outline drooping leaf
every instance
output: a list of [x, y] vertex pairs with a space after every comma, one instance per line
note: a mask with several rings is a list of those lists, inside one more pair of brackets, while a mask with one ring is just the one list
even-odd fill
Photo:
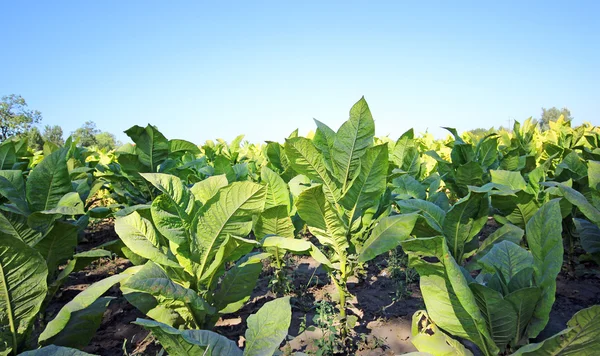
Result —
[[143, 327], [151, 331], [168, 354], [178, 356], [219, 356], [223, 355], [238, 356], [243, 356], [242, 351], [238, 348], [234, 342], [218, 334], [208, 330], [179, 330], [162, 323], [150, 320], [138, 318], [134, 323]]
[[422, 292], [424, 301], [432, 321], [441, 328], [452, 335], [470, 340], [483, 350], [489, 354], [496, 354], [498, 350], [488, 332], [485, 320], [480, 312], [475, 299], [460, 268], [453, 259], [442, 235], [437, 237], [409, 239], [402, 241], [402, 248], [409, 256], [409, 265], [416, 269], [420, 277], [420, 288]]
[[45, 261], [35, 250], [16, 238], [0, 233], [0, 341], [0, 354], [18, 353], [20, 345], [24, 339], [35, 317], [39, 311], [47, 292], [47, 285], [46, 281], [48, 272]]
[[245, 336], [246, 340], [244, 356], [253, 356], [272, 355], [278, 348], [281, 342], [286, 338], [291, 321], [291, 309], [289, 297], [284, 297], [265, 303], [256, 314], [250, 315], [247, 320], [248, 329], [246, 331]]
[[58, 334], [49, 339], [44, 341], [44, 344], [50, 343], [54, 345], [77, 348], [81, 349], [88, 345], [101, 323], [104, 314], [109, 304], [115, 298], [109, 297], [100, 297], [91, 304], [83, 309], [72, 312], [68, 322]]
[[[413, 314], [412, 323], [412, 336], [411, 341], [416, 348], [420, 351], [419, 355], [425, 356], [428, 355], [451, 356], [473, 356], [472, 352], [467, 349], [458, 341], [451, 338], [437, 327], [429, 318], [425, 311], [421, 310]], [[417, 353], [408, 353], [411, 354], [417, 355]]]
[[[149, 261], [136, 273], [124, 282], [121, 288], [126, 296], [134, 292], [140, 292], [148, 294], [156, 298], [159, 304], [164, 304], [169, 308], [174, 310], [187, 322], [198, 327], [202, 327], [206, 315], [214, 313], [214, 309], [194, 291], [172, 281], [162, 268], [153, 262]], [[141, 310], [147, 313], [147, 310]]]
[[81, 317], [85, 317], [86, 313], [81, 311], [89, 307], [110, 288], [117, 283], [130, 276], [124, 272], [104, 279], [91, 285], [72, 299], [70, 302], [63, 306], [54, 319], [48, 323], [46, 327], [39, 337], [39, 342], [43, 344], [60, 334], [66, 327], [69, 331], [69, 335], [63, 335], [62, 340], [68, 339], [72, 340], [74, 330], [77, 330], [79, 337], [86, 338], [93, 336], [94, 330], [90, 330], [89, 323], [87, 327], [79, 329], [73, 328], [73, 325], [82, 321], [72, 319], [75, 317], [75, 313], [79, 312], [77, 315]]
[[24, 352], [18, 355], [21, 356], [95, 356], [95, 355], [84, 352], [77, 349], [72, 348], [53, 345], [49, 345], [44, 347], [34, 350]]
[[519, 349], [513, 356], [555, 355], [592, 355], [596, 354], [600, 345], [600, 306], [595, 305], [589, 308], [584, 309], [575, 314], [569, 321], [566, 329], [547, 339], [539, 343], [531, 344], [525, 346]]

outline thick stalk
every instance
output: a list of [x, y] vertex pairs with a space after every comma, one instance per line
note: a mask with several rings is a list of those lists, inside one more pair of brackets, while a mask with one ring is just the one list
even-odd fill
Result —
[[343, 340], [345, 340], [347, 333], [347, 329], [346, 316], [347, 318], [346, 309], [346, 282], [347, 278], [346, 263], [346, 256], [342, 255], [340, 258], [340, 283], [333, 279], [338, 291], [340, 304], [339, 307], [339, 312], [341, 323], [341, 335]]

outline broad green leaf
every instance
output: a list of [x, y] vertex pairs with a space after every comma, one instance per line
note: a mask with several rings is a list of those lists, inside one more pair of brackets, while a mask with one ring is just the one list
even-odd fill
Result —
[[300, 137], [286, 140], [285, 147], [285, 151], [291, 165], [298, 173], [302, 174], [319, 183], [323, 183], [323, 189], [327, 195], [327, 199], [332, 202], [337, 202], [341, 194], [339, 184], [331, 175], [327, 169], [320, 154], [315, 147], [311, 140]]
[[197, 222], [196, 233], [191, 242], [192, 254], [200, 264], [200, 274], [201, 276], [214, 258], [217, 251], [228, 235], [245, 237], [252, 231], [252, 218], [264, 209], [266, 187], [247, 181], [245, 182], [236, 182], [221, 189], [217, 195], [207, 203], [205, 212]]
[[506, 224], [496, 230], [483, 241], [467, 265], [467, 270], [472, 271], [478, 269], [481, 267], [478, 262], [482, 258], [498, 243], [504, 241], [509, 241], [518, 245], [519, 245], [524, 235], [524, 230], [512, 224]]
[[40, 241], [44, 237], [41, 233], [29, 227], [26, 216], [11, 212], [4, 211], [0, 211], [0, 231], [6, 234], [10, 235], [19, 239], [32, 247]]
[[266, 189], [265, 210], [274, 207], [282, 205], [286, 207], [289, 212], [290, 210], [290, 196], [287, 185], [281, 177], [266, 166], [261, 168], [261, 182], [266, 185]]
[[404, 132], [396, 142], [393, 149], [391, 153], [391, 157], [390, 158], [393, 163], [400, 168], [402, 167], [405, 157], [409, 148], [414, 147], [414, 131], [412, 128], [405, 132]]
[[87, 307], [71, 313], [68, 323], [64, 327], [59, 334], [49, 339], [44, 341], [44, 344], [50, 343], [54, 345], [64, 346], [82, 349], [87, 346], [95, 334], [100, 325], [106, 310], [113, 297], [100, 297]]
[[262, 241], [262, 245], [264, 248], [275, 247], [286, 250], [297, 252], [302, 252], [310, 250], [314, 246], [309, 241], [301, 239], [290, 238], [281, 236], [268, 236]]
[[459, 192], [462, 196], [468, 194], [468, 186], [480, 186], [484, 184], [483, 177], [485, 173], [482, 167], [479, 163], [474, 161], [471, 161], [460, 166], [456, 170], [456, 176], [455, 180], [457, 185], [461, 191]]
[[291, 193], [294, 197], [298, 197], [303, 191], [311, 187], [311, 180], [307, 176], [299, 174], [290, 180], [288, 183], [289, 188]]
[[486, 223], [488, 214], [488, 200], [486, 194], [471, 191], [467, 196], [457, 201], [446, 214], [442, 228], [448, 245], [452, 254], [458, 262], [462, 262], [466, 244], [476, 236]]
[[343, 255], [348, 247], [348, 242], [346, 236], [346, 228], [343, 222], [329, 201], [327, 201], [321, 185], [318, 185], [305, 190], [301, 193], [297, 200], [296, 205], [298, 213], [308, 226], [311, 233], [324, 245], [329, 246], [335, 250], [338, 255]]
[[162, 250], [157, 247], [158, 238], [152, 222], [144, 218], [136, 211], [124, 217], [120, 217], [115, 220], [115, 230], [126, 246], [134, 253], [144, 258], [155, 262], [159, 264], [176, 268], [181, 268], [179, 264], [169, 259], [167, 255]]
[[407, 200], [412, 198], [416, 199], [425, 200], [427, 197], [426, 190], [416, 179], [409, 175], [404, 175], [394, 179], [392, 183], [394, 187], [393, 193], [397, 194], [396, 199], [399, 200]]
[[20, 345], [24, 339], [46, 296], [47, 290], [47, 276], [48, 272], [45, 261], [39, 253], [18, 239], [4, 234], [0, 234], [0, 341], [0, 354], [18, 353]]
[[23, 177], [23, 172], [19, 170], [0, 170], [0, 195], [4, 196], [24, 214], [29, 214], [29, 207], [26, 200], [25, 185]]
[[360, 160], [360, 172], [353, 181], [341, 199], [341, 204], [347, 209], [356, 213], [361, 213], [366, 208], [376, 205], [380, 197], [384, 192], [386, 188], [386, 180], [388, 168], [388, 155], [387, 144], [367, 148], [365, 155]]
[[273, 355], [287, 335], [291, 320], [292, 315], [289, 296], [273, 300], [266, 303], [259, 309], [257, 313], [249, 316], [247, 320], [248, 329], [245, 334], [246, 341], [245, 345], [244, 356], [254, 356]]
[[521, 228], [525, 228], [526, 224], [529, 220], [538, 210], [540, 206], [533, 194], [530, 194], [524, 191], [518, 191], [516, 194], [516, 198], [511, 195], [492, 195], [491, 198], [492, 206], [500, 211], [501, 215], [511, 223]]
[[[104, 279], [91, 285], [72, 299], [70, 302], [63, 306], [54, 319], [48, 323], [45, 329], [39, 337], [39, 342], [44, 343], [57, 336], [66, 328], [73, 332], [72, 323], [70, 328], [68, 322], [75, 323], [80, 322], [75, 320], [71, 321], [74, 317], [74, 313], [81, 311], [89, 307], [109, 289], [113, 286], [129, 276], [128, 274], [122, 273]], [[81, 334], [80, 337], [88, 337], [90, 332], [87, 328], [80, 330]], [[79, 313], [79, 316], [85, 315], [85, 313]], [[69, 338], [73, 335], [64, 335]]]
[[207, 202], [218, 193], [219, 189], [220, 189], [228, 185], [227, 177], [224, 175], [216, 175], [194, 184], [190, 190], [193, 194], [196, 200], [200, 201], [203, 205]]
[[526, 267], [521, 270], [514, 275], [508, 283], [507, 287], [509, 294], [520, 289], [532, 287], [534, 285], [533, 276], [533, 267]]
[[288, 215], [288, 211], [287, 207], [283, 205], [279, 205], [265, 210], [260, 214], [255, 226], [254, 231], [255, 236], [260, 239], [267, 235], [277, 235], [290, 238], [294, 238], [294, 226], [291, 219]]
[[85, 215], [84, 204], [77, 192], [70, 192], [61, 197], [57, 204], [54, 208], [42, 211], [42, 213], [47, 214], [75, 215]]
[[343, 123], [336, 134], [331, 151], [334, 171], [338, 180], [344, 187], [348, 186], [355, 172], [360, 166], [360, 159], [366, 152], [367, 148], [373, 146], [373, 142], [375, 131], [375, 127], [373, 119], [367, 103], [363, 97], [351, 108], [349, 120]]
[[262, 261], [245, 261], [241, 260], [225, 274], [218, 290], [215, 291], [213, 298], [216, 308], [222, 314], [232, 313], [239, 310], [249, 298], [258, 280], [259, 275], [262, 270]]
[[458, 341], [453, 339], [438, 328], [435, 324], [431, 322], [426, 312], [421, 309], [413, 314], [412, 323], [412, 336], [411, 341], [420, 353], [410, 353], [407, 355], [424, 355], [451, 356], [473, 356], [472, 352], [467, 349]]
[[469, 284], [481, 313], [485, 320], [490, 334], [495, 343], [502, 352], [510, 341], [514, 338], [518, 320], [516, 312], [511, 308], [511, 304], [503, 298], [501, 294], [494, 290], [482, 285], [475, 283]]
[[215, 159], [213, 165], [214, 163], [214, 171], [215, 175], [225, 175], [229, 183], [236, 181], [237, 177], [236, 173], [232, 167], [231, 161], [227, 158], [219, 154]]
[[174, 310], [178, 313], [189, 323], [196, 324], [196, 327], [202, 327], [205, 319], [206, 315], [214, 313], [214, 309], [194, 291], [172, 281], [168, 276], [163, 269], [153, 262], [149, 261], [136, 273], [128, 279], [124, 281], [121, 288], [124, 294], [129, 294], [133, 292], [139, 292], [146, 293], [154, 297], [158, 302]]
[[223, 355], [234, 356], [243, 356], [242, 351], [238, 348], [234, 342], [218, 334], [208, 330], [179, 330], [162, 323], [150, 320], [139, 318], [133, 323], [151, 331], [168, 354], [175, 356], [219, 356]]
[[173, 139], [168, 141], [169, 149], [169, 153], [190, 152], [194, 154], [200, 154], [201, 152], [199, 148], [194, 144], [188, 141], [179, 139]]
[[55, 208], [62, 197], [71, 191], [72, 187], [65, 158], [65, 151], [61, 149], [45, 157], [43, 161], [39, 164], [31, 171], [27, 180], [26, 191], [26, 196], [32, 211], [41, 211]]
[[516, 190], [526, 190], [527, 184], [521, 174], [518, 172], [502, 170], [490, 170], [491, 182], [507, 186], [511, 189]]
[[[0, 170], [6, 170], [11, 169], [16, 162], [17, 159], [15, 147], [14, 143], [9, 141], [4, 141], [0, 146]], [[7, 123], [2, 123], [5, 125]]]
[[524, 334], [525, 330], [531, 319], [537, 303], [541, 294], [541, 289], [537, 287], [529, 287], [527, 288], [519, 289], [505, 296], [505, 300], [511, 304], [516, 314], [517, 319], [515, 325], [516, 331], [515, 344], [518, 343]]
[[574, 218], [573, 220], [579, 235], [581, 245], [586, 252], [591, 254], [595, 254], [600, 253], [600, 227], [587, 221], [588, 220]]
[[314, 145], [323, 156], [325, 164], [329, 172], [333, 172], [332, 160], [331, 155], [331, 151], [335, 138], [336, 133], [329, 127], [323, 123], [315, 119], [314, 120], [317, 126], [313, 140]]
[[18, 355], [21, 356], [95, 356], [95, 355], [84, 352], [77, 349], [59, 346], [53, 345], [49, 345], [44, 347], [34, 350], [24, 352]]
[[561, 269], [563, 259], [562, 220], [558, 198], [544, 204], [535, 215], [531, 218], [527, 224], [526, 233], [526, 239], [533, 257], [534, 276], [537, 286], [541, 288], [542, 292], [540, 301], [538, 303], [534, 312], [532, 321], [527, 331], [527, 335], [530, 339], [536, 337], [545, 327], [549, 319], [550, 311], [555, 300], [556, 286], [556, 278]]
[[571, 355], [575, 356], [582, 355], [593, 355], [597, 354], [600, 344], [600, 306], [596, 305], [589, 308], [584, 309], [575, 314], [569, 321], [566, 329], [547, 339], [539, 343], [531, 344], [525, 346], [519, 349], [513, 356], [562, 355]]
[[169, 142], [162, 133], [160, 133], [156, 127], [149, 124], [144, 128], [136, 125], [125, 131], [125, 133], [136, 143], [136, 151], [139, 156], [139, 161], [149, 168], [151, 172], [155, 172], [160, 164], [167, 158], [169, 150]]
[[521, 270], [532, 265], [533, 261], [533, 257], [530, 252], [512, 242], [505, 240], [501, 241], [501, 242], [494, 244], [490, 251], [481, 258], [479, 262], [488, 272], [493, 273], [497, 270], [501, 272], [503, 277], [508, 281]]
[[480, 141], [477, 145], [476, 150], [476, 158], [479, 163], [485, 168], [487, 168], [494, 164], [498, 159], [498, 136], [487, 136]]
[[411, 199], [407, 200], [403, 200], [397, 201], [397, 205], [401, 208], [402, 213], [407, 213], [416, 212], [423, 216], [427, 222], [429, 226], [440, 233], [442, 233], [442, 229], [443, 223], [446, 213], [439, 207], [433, 203], [424, 200], [416, 199]]
[[195, 205], [193, 196], [188, 189], [178, 177], [166, 174], [158, 173], [142, 173], [141, 176], [152, 184], [163, 193], [152, 202], [151, 209], [152, 219], [158, 231], [169, 240], [179, 244], [189, 241], [189, 235], [190, 225]]
[[588, 161], [588, 175], [587, 173], [590, 188], [596, 191], [600, 191], [600, 161], [590, 161], [592, 160]]
[[48, 267], [48, 274], [50, 278], [52, 278], [60, 265], [65, 262], [73, 256], [77, 242], [78, 231], [77, 230], [77, 226], [65, 222], [57, 221], [51, 231], [40, 241], [34, 247], [44, 258]]
[[599, 226], [600, 226], [600, 211], [593, 206], [593, 205], [589, 203], [585, 196], [574, 189], [569, 187], [564, 184], [556, 183], [552, 182], [548, 182], [544, 185], [552, 186], [556, 186], [560, 189], [564, 196], [569, 202], [577, 207], [590, 221]]
[[358, 262], [366, 262], [398, 246], [404, 240], [409, 238], [418, 217], [416, 213], [384, 217], [373, 230], [370, 236], [360, 248]]
[[490, 336], [484, 319], [473, 295], [461, 270], [452, 257], [442, 236], [428, 238], [407, 239], [402, 242], [402, 248], [409, 256], [409, 265], [416, 269], [420, 277], [420, 288], [422, 292], [424, 301], [431, 319], [436, 325], [452, 335], [470, 340], [476, 344], [487, 354], [497, 354], [498, 350]]

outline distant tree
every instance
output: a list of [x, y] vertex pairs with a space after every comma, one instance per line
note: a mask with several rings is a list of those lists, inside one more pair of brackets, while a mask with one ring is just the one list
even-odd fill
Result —
[[105, 149], [110, 150], [115, 149], [119, 144], [115, 137], [116, 136], [111, 133], [107, 132], [101, 132], [97, 134], [96, 133], [95, 138], [97, 143], [97, 147], [101, 149]]
[[555, 107], [549, 109], [543, 108], [542, 109], [541, 117], [539, 121], [540, 128], [544, 131], [549, 129], [549, 123], [557, 121], [560, 116], [563, 115], [566, 121], [570, 121], [574, 118], [571, 115], [570, 110], [566, 108], [559, 109]]
[[25, 99], [18, 95], [12, 94], [7, 96], [3, 96], [0, 102], [0, 142], [5, 140], [10, 137], [17, 135], [26, 134], [31, 129], [33, 125], [40, 122], [42, 117], [40, 111], [34, 110], [29, 110]]
[[33, 125], [26, 133], [22, 135], [27, 137], [28, 141], [28, 146], [35, 151], [43, 150], [44, 140], [38, 128], [34, 126]]
[[62, 128], [58, 125], [51, 126], [47, 124], [44, 128], [43, 136], [44, 140], [49, 141], [57, 145], [64, 145], [63, 132]]
[[86, 121], [84, 125], [76, 130], [72, 133], [73, 139], [79, 139], [79, 145], [84, 147], [88, 147], [99, 144], [98, 143], [95, 136], [101, 132], [96, 128], [96, 124], [92, 121]]

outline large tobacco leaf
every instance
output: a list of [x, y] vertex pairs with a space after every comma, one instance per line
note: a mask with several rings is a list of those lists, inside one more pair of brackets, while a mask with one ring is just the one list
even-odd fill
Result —
[[35, 250], [16, 238], [0, 233], [0, 354], [6, 355], [12, 352], [17, 353], [29, 330], [34, 318], [39, 311], [47, 292], [47, 281], [48, 269], [42, 256]]

